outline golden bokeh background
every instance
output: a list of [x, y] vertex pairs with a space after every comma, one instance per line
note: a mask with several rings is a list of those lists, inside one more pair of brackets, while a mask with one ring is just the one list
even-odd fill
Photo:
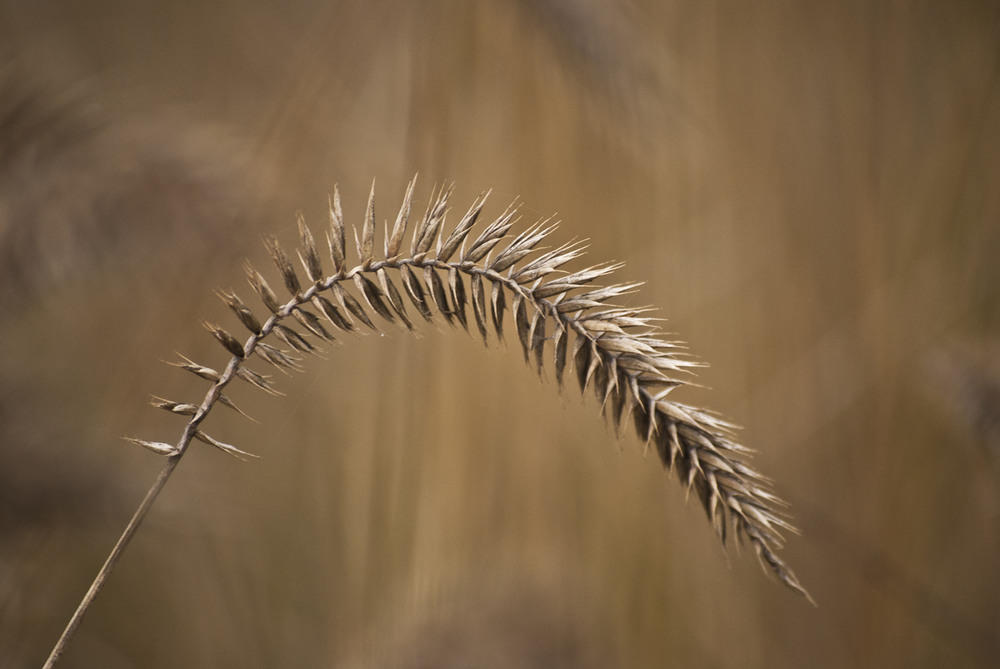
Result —
[[292, 248], [297, 210], [322, 230], [328, 195], [338, 183], [349, 221], [360, 221], [373, 178], [379, 219], [391, 219], [414, 172], [419, 211], [437, 183], [454, 182], [452, 224], [478, 193], [492, 188], [489, 216], [518, 198], [523, 225], [552, 214], [562, 221], [554, 239], [589, 238], [589, 260], [625, 260], [621, 278], [646, 282], [633, 304], [653, 304], [706, 367], [679, 400], [718, 411], [736, 424], [803, 531], [782, 552], [820, 605], [815, 608], [762, 573], [750, 552], [723, 551], [699, 507], [633, 436], [617, 439], [592, 399], [526, 367], [516, 344], [483, 343], [444, 324], [350, 338], [299, 375], [277, 378], [280, 399], [240, 386], [229, 393], [259, 424], [216, 410], [205, 430], [263, 457], [246, 465], [200, 445], [186, 456], [60, 663], [62, 667], [664, 667], [988, 667], [1000, 654], [1000, 126], [1000, 2], [721, 2], [550, 0], [143, 3], [44, 0], [0, 6], [0, 667], [39, 667], [161, 463], [120, 436], [173, 442], [184, 421], [146, 406], [149, 394], [199, 403], [206, 385], [161, 361], [185, 355], [209, 366], [223, 366], [226, 355], [198, 323], [206, 319], [237, 328], [213, 291], [234, 288], [251, 303], [240, 262], [247, 257], [273, 277], [261, 237], [274, 232]]

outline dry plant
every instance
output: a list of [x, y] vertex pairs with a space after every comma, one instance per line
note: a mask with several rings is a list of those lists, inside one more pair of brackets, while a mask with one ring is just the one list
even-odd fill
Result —
[[124, 260], [149, 270], [151, 263], [166, 266], [163, 247], [209, 249], [227, 246], [231, 227], [206, 222], [226, 221], [245, 199], [238, 177], [244, 148], [206, 126], [173, 118], [165, 110], [130, 118], [106, 104], [83, 84], [72, 92], [46, 83], [28, 67], [0, 63], [0, 326], [12, 322], [51, 287], [65, 284], [112, 261]]
[[353, 229], [359, 265], [348, 265], [347, 238], [338, 191], [330, 198], [327, 244], [334, 273], [326, 274], [316, 238], [300, 214], [298, 225], [302, 245], [296, 252], [308, 279], [304, 281], [275, 237], [264, 240], [290, 298], [282, 303], [263, 275], [248, 263], [245, 267], [248, 279], [269, 314], [262, 320], [234, 292], [220, 291], [219, 295], [251, 335], [244, 342], [215, 323], [204, 324], [232, 357], [222, 372], [186, 359], [172, 363], [212, 383], [200, 405], [154, 398], [153, 405], [188, 418], [177, 444], [129, 439], [167, 458], [166, 462], [47, 660], [46, 667], [55, 663], [155, 500], [191, 443], [196, 439], [242, 459], [255, 456], [205, 433], [200, 426], [218, 403], [242, 413], [223, 391], [236, 378], [270, 394], [280, 394], [269, 377], [246, 366], [254, 358], [282, 371], [303, 369], [304, 355], [318, 354], [321, 345], [363, 328], [378, 331], [375, 317], [413, 332], [415, 325], [403, 297], [429, 323], [439, 316], [450, 324], [476, 329], [487, 344], [492, 333], [502, 341], [507, 314], [527, 362], [542, 371], [549, 343], [556, 379], [561, 387], [568, 367], [583, 391], [592, 388], [604, 414], [617, 428], [631, 419], [641, 440], [655, 448], [664, 466], [676, 473], [689, 492], [694, 490], [724, 546], [731, 534], [752, 545], [762, 565], [787, 586], [812, 600], [795, 575], [775, 551], [783, 545], [782, 531], [795, 531], [783, 512], [785, 505], [771, 490], [770, 481], [745, 464], [749, 450], [734, 441], [733, 427], [709, 412], [667, 399], [673, 389], [691, 383], [683, 376], [699, 364], [686, 357], [680, 344], [665, 339], [649, 309], [618, 306], [614, 300], [635, 291], [639, 283], [594, 284], [621, 267], [618, 263], [596, 264], [574, 272], [561, 269], [584, 253], [585, 243], [576, 240], [550, 249], [540, 246], [557, 226], [552, 220], [540, 220], [512, 238], [508, 235], [518, 216], [513, 204], [475, 236], [471, 235], [489, 193], [479, 196], [454, 228], [447, 232], [445, 222], [451, 188], [440, 188], [413, 229], [407, 253], [404, 247], [415, 180], [410, 182], [391, 231], [385, 223], [384, 258], [375, 257], [376, 227], [373, 186], [361, 231]]

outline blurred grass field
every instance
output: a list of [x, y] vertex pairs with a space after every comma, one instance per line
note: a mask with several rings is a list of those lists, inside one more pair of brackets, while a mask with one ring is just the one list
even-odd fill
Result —
[[1000, 262], [1000, 2], [603, 3], [597, 0], [241, 3], [6, 2], [0, 5], [0, 57], [12, 83], [0, 91], [0, 333], [0, 667], [39, 666], [158, 468], [157, 457], [120, 441], [123, 435], [172, 442], [182, 424], [146, 406], [149, 394], [199, 402], [205, 387], [161, 362], [182, 354], [213, 367], [226, 357], [198, 323], [230, 319], [213, 289], [234, 288], [249, 300], [240, 261], [269, 264], [260, 237], [272, 232], [293, 247], [296, 211], [321, 230], [329, 194], [338, 183], [349, 221], [360, 221], [373, 177], [379, 218], [391, 218], [413, 173], [420, 212], [436, 183], [455, 181], [452, 222], [480, 191], [493, 189], [487, 215], [497, 215], [517, 197], [525, 224], [554, 214], [562, 223], [554, 239], [589, 238], [589, 260], [625, 260], [621, 278], [646, 282], [633, 304], [653, 304], [706, 367], [680, 401], [716, 410], [736, 424], [803, 532], [782, 552], [820, 605], [815, 609], [762, 573], [752, 554], [722, 551], [701, 510], [631, 436], [618, 441], [590, 396], [558, 391], [550, 368], [540, 383], [513, 343], [489, 346], [446, 325], [353, 338], [298, 376], [277, 378], [281, 399], [240, 387], [233, 398], [261, 424], [214, 412], [209, 432], [264, 457], [246, 465], [201, 447], [188, 454], [59, 665], [67, 667], [469, 666], [475, 651], [502, 666], [743, 667], [989, 667], [1000, 654], [1000, 442]]

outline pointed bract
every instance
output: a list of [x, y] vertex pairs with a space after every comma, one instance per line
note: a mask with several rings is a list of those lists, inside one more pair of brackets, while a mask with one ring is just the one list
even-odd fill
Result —
[[391, 323], [395, 323], [395, 318], [387, 307], [382, 299], [384, 295], [377, 285], [375, 284], [362, 274], [354, 274], [354, 280], [355, 284], [369, 306], [381, 316]]
[[418, 277], [409, 266], [404, 264], [400, 267], [400, 271], [406, 291], [412, 302], [425, 320], [430, 321], [433, 319], [433, 314], [427, 301], [427, 292]]
[[184, 369], [191, 372], [204, 379], [214, 383], [220, 381], [221, 375], [216, 370], [200, 365], [181, 355], [182, 362], [168, 362], [170, 365]]
[[329, 201], [330, 228], [328, 232], [328, 244], [335, 271], [339, 273], [345, 271], [345, 243], [344, 222], [340, 199], [339, 191], [335, 185], [333, 196]]
[[493, 324], [498, 338], [503, 340], [503, 322], [505, 307], [505, 296], [502, 284], [498, 283], [493, 284], [491, 303], [491, 312]]
[[451, 232], [443, 243], [438, 252], [437, 257], [439, 261], [446, 262], [450, 259], [458, 248], [464, 241], [471, 229], [475, 224], [487, 199], [488, 193], [480, 196], [473, 204], [455, 229]]
[[219, 296], [235, 314], [244, 326], [254, 334], [259, 335], [261, 332], [262, 326], [260, 322], [252, 312], [235, 293], [223, 291], [217, 291]]
[[271, 395], [277, 396], [281, 396], [284, 394], [274, 388], [266, 376], [260, 374], [246, 367], [239, 367], [236, 372], [236, 376], [255, 386]]
[[373, 323], [358, 301], [348, 292], [341, 287], [339, 283], [335, 283], [331, 288], [331, 291], [344, 309], [371, 329], [377, 331], [378, 329]]
[[175, 446], [161, 442], [152, 442], [129, 437], [124, 437], [125, 440], [148, 449], [160, 455], [168, 456], [174, 456], [179, 454], [180, 450]]
[[314, 306], [334, 325], [340, 329], [346, 331], [350, 331], [354, 330], [354, 326], [342, 312], [333, 304], [328, 299], [321, 295], [314, 295], [311, 299]]
[[463, 279], [458, 269], [454, 267], [450, 267], [448, 273], [448, 287], [454, 314], [465, 329], [468, 329], [465, 306], [466, 304], [466, 297]]
[[311, 281], [316, 282], [322, 280], [323, 276], [323, 271], [319, 253], [313, 234], [306, 224], [303, 216], [300, 211], [297, 218], [302, 247], [299, 252], [300, 260]]
[[368, 268], [373, 260], [374, 246], [375, 223], [374, 218], [375, 194], [375, 185], [373, 180], [367, 207], [360, 241], [357, 240], [357, 235], [355, 232], [359, 258], [364, 269]]
[[493, 223], [489, 224], [474, 242], [470, 246], [468, 250], [462, 257], [463, 262], [477, 263], [491, 251], [507, 233], [513, 224], [513, 220], [517, 210], [512, 204], [505, 213]]
[[279, 311], [281, 306], [275, 294], [261, 274], [247, 262], [245, 269], [250, 283], [269, 311], [275, 314]]
[[411, 208], [412, 196], [416, 180], [415, 176], [408, 184], [400, 210], [398, 214], [391, 233], [386, 239], [385, 254], [387, 259], [391, 259], [396, 258], [399, 254], [402, 242], [406, 229]]
[[205, 443], [215, 447], [227, 454], [235, 457], [241, 460], [245, 460], [251, 458], [259, 458], [259, 456], [253, 454], [242, 450], [236, 447], [217, 440], [199, 430], [194, 433], [195, 438]]
[[472, 275], [471, 288], [470, 286], [474, 314], [477, 326], [484, 343], [488, 343], [486, 320], [487, 316], [486, 312], [485, 293], [481, 274], [476, 274]]
[[285, 285], [291, 296], [296, 297], [301, 291], [301, 285], [298, 277], [292, 265], [284, 251], [275, 237], [270, 237], [265, 240], [265, 244], [271, 256], [283, 279]]
[[424, 270], [425, 278], [430, 288], [431, 295], [437, 309], [446, 319], [449, 324], [452, 322], [454, 312], [449, 304], [442, 280], [438, 274], [433, 268], [428, 266]]
[[390, 305], [403, 323], [409, 330], [413, 331], [413, 325], [409, 318], [404, 304], [399, 291], [389, 277], [385, 268], [379, 268], [376, 273], [381, 288], [384, 294], [388, 296]]
[[245, 357], [244, 347], [237, 339], [220, 327], [205, 321], [204, 325], [229, 352], [233, 355], [240, 358]]

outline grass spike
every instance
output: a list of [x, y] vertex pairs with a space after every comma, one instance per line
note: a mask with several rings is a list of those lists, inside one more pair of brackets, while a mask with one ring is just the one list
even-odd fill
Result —
[[[675, 472], [688, 493], [694, 490], [716, 532], [725, 545], [727, 526], [752, 545], [762, 566], [786, 586], [812, 601], [808, 592], [776, 551], [783, 546], [782, 532], [796, 532], [785, 514], [785, 505], [771, 490], [771, 482], [746, 464], [747, 449], [732, 441], [734, 427], [709, 412], [669, 400], [674, 388], [695, 384], [667, 376], [696, 366], [641, 308], [618, 307], [610, 301], [634, 290], [640, 284], [622, 283], [583, 291], [583, 287], [620, 269], [620, 263], [600, 263], [542, 283], [545, 277], [581, 255], [581, 246], [572, 242], [542, 254], [538, 246], [557, 226], [544, 219], [516, 235], [495, 258], [490, 254], [512, 227], [516, 208], [512, 205], [470, 244], [457, 261], [450, 260], [467, 239], [486, 198], [479, 197], [453, 231], [441, 234], [451, 187], [440, 188], [413, 232], [409, 256], [398, 256], [414, 185], [411, 181], [386, 247], [386, 259], [374, 259], [374, 184], [358, 245], [361, 265], [348, 269], [344, 254], [344, 222], [337, 188], [331, 198], [328, 240], [335, 273], [323, 277], [313, 237], [300, 219], [301, 259], [312, 284], [306, 291], [274, 236], [264, 241], [291, 297], [282, 305], [261, 274], [246, 263], [247, 278], [272, 315], [262, 324], [233, 292], [219, 294], [252, 334], [245, 345], [216, 324], [204, 324], [232, 357], [221, 373], [186, 359], [173, 364], [213, 383], [200, 404], [153, 399], [153, 405], [188, 419], [177, 445], [131, 438], [127, 440], [166, 457], [165, 465], [51, 653], [49, 667], [59, 655], [192, 440], [199, 440], [241, 459], [257, 457], [205, 434], [199, 427], [217, 403], [236, 408], [222, 391], [237, 377], [269, 393], [279, 394], [268, 378], [246, 367], [248, 359], [259, 358], [285, 372], [303, 369], [296, 353], [317, 353], [320, 348], [285, 323], [290, 316], [322, 341], [332, 337], [306, 307], [312, 304], [340, 330], [352, 331], [351, 317], [376, 330], [365, 309], [347, 288], [353, 287], [371, 309], [390, 322], [402, 321], [412, 329], [399, 292], [388, 275], [399, 271], [408, 296], [429, 321], [438, 314], [467, 328], [465, 278], [470, 281], [475, 322], [483, 337], [486, 333], [485, 283], [492, 284], [489, 310], [499, 338], [509, 291], [510, 310], [526, 362], [532, 361], [541, 373], [546, 341], [553, 340], [557, 381], [561, 385], [566, 366], [573, 368], [582, 392], [592, 385], [601, 409], [617, 425], [632, 415], [638, 438], [654, 446], [664, 467]], [[285, 342], [292, 351], [270, 345], [272, 335]], [[436, 239], [437, 256], [427, 254]], [[324, 290], [333, 294], [332, 302], [319, 294]], [[575, 337], [571, 354], [567, 339]]]

